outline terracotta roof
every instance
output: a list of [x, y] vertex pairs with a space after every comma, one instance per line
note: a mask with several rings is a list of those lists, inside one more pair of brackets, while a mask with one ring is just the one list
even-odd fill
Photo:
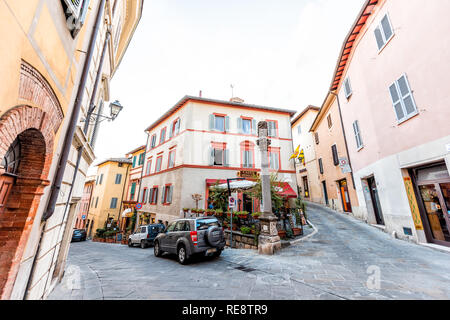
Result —
[[130, 154], [132, 154], [136, 152], [142, 150], [140, 149], [145, 149], [145, 147], [147, 146], [143, 145], [139, 147], [135, 149], [134, 149], [131, 151], [127, 153], [127, 155]]
[[99, 166], [105, 163], [109, 162], [126, 163], [130, 164], [133, 162], [130, 159], [126, 158], [110, 158], [106, 160], [105, 160], [98, 164], [96, 165]]
[[256, 105], [243, 103], [242, 103], [204, 98], [186, 95], [165, 113], [157, 120], [144, 131], [150, 131], [158, 125], [163, 121], [174, 113], [185, 104], [189, 101], [209, 102], [212, 103], [221, 104], [226, 106], [235, 107], [239, 108], [240, 107], [271, 111], [279, 112], [289, 114], [291, 117], [295, 115], [297, 111], [291, 110], [274, 108], [270, 107]]
[[318, 111], [320, 110], [320, 108], [315, 106], [310, 105], [307, 107], [297, 116], [295, 118], [291, 123], [291, 125], [294, 125], [295, 121], [296, 122], [302, 117], [309, 111], [311, 110]]
[[379, 0], [367, 0], [357, 18], [345, 40], [343, 44], [339, 58], [337, 64], [333, 77], [330, 90], [333, 91], [337, 89], [341, 83], [343, 74], [351, 53], [352, 53], [353, 47], [357, 37], [366, 23], [367, 19], [369, 18], [377, 4], [379, 3]]

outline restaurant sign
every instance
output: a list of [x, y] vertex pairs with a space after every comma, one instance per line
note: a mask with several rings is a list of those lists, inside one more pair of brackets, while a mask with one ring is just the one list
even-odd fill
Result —
[[423, 230], [423, 226], [417, 201], [415, 196], [413, 184], [410, 177], [404, 177], [404, 181], [405, 187], [407, 194], [410, 207], [412, 216], [416, 230]]
[[253, 171], [238, 171], [237, 173], [237, 177], [241, 178], [252, 179], [259, 179], [260, 177], [260, 173]]

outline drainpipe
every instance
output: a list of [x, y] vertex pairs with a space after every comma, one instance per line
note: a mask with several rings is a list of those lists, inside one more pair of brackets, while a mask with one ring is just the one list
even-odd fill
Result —
[[92, 36], [91, 37], [81, 78], [77, 93], [73, 110], [70, 120], [69, 128], [66, 134], [60, 158], [58, 163], [57, 172], [53, 183], [49, 200], [47, 205], [47, 209], [44, 213], [42, 218], [45, 222], [53, 215], [61, 186], [65, 170], [65, 166], [67, 162], [80, 113], [82, 103], [90, 67], [95, 49], [95, 44], [102, 20], [106, 0], [100, 0], [100, 3]]
[[46, 210], [43, 215], [42, 219], [40, 237], [38, 245], [34, 256], [32, 265], [26, 287], [23, 294], [23, 300], [25, 300], [32, 281], [32, 276], [34, 272], [36, 264], [37, 256], [39, 253], [43, 237], [43, 231], [46, 224], [45, 222], [52, 216], [55, 209], [57, 198], [60, 191], [66, 165], [70, 151], [79, 116], [85, 88], [93, 55], [95, 48], [95, 43], [101, 23], [106, 0], [101, 0], [97, 14], [95, 23], [91, 37], [80, 81], [75, 102], [68, 129], [65, 136], [63, 147], [57, 168], [57, 172], [55, 176]]
[[[147, 139], [145, 149], [144, 158], [144, 162], [142, 167], [140, 181], [138, 190], [138, 194], [137, 199], [139, 203], [140, 196], [140, 193], [142, 185], [142, 179], [146, 163], [145, 161], [145, 157], [149, 140], [150, 133], [148, 131], [147, 133]], [[138, 216], [136, 210], [137, 209], [134, 209], [136, 213], [135, 231], [137, 230], [138, 222]]]
[[340, 119], [341, 126], [343, 131], [344, 141], [345, 146], [347, 155], [348, 157], [349, 165], [351, 169], [351, 174], [353, 189], [355, 189], [356, 190], [354, 178], [353, 169], [351, 163], [350, 155], [349, 153], [346, 135], [345, 128], [343, 122], [342, 114], [341, 109], [340, 100], [338, 94], [332, 91], [330, 91], [330, 94], [334, 95], [336, 98], [338, 103], [338, 107]]

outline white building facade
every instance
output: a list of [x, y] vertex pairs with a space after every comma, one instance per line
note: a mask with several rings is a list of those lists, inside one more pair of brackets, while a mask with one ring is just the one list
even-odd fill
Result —
[[[260, 153], [257, 144], [257, 124], [261, 121], [268, 121], [271, 129], [270, 164], [272, 172], [277, 173], [280, 180], [286, 183], [286, 187], [292, 194], [297, 188], [294, 163], [288, 160], [293, 152], [290, 122], [295, 111], [286, 110], [246, 104], [242, 102], [230, 101], [231, 102], [186, 96], [146, 130], [149, 136], [146, 153], [140, 198], [143, 208], [138, 213], [150, 213], [153, 221], [169, 222], [180, 217], [183, 208], [195, 208], [196, 204], [191, 195], [199, 193], [202, 197], [198, 204], [200, 209], [207, 209], [208, 201], [209, 187], [228, 178], [235, 178], [239, 171], [259, 172], [261, 167]], [[241, 210], [251, 211], [257, 205], [254, 200], [241, 198]]]

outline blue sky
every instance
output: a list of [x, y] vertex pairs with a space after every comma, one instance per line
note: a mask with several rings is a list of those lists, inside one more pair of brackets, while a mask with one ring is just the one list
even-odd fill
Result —
[[111, 100], [119, 99], [125, 108], [115, 122], [102, 123], [96, 148], [97, 159], [121, 156], [146, 142], [145, 129], [186, 94], [197, 96], [201, 89], [204, 97], [229, 100], [231, 96], [230, 83], [235, 86], [234, 94], [249, 103], [291, 109], [301, 111], [309, 104], [320, 106], [330, 85], [332, 76], [343, 41], [361, 8], [365, 0], [154, 0], [146, 0], [142, 19], [128, 50], [111, 84]]

